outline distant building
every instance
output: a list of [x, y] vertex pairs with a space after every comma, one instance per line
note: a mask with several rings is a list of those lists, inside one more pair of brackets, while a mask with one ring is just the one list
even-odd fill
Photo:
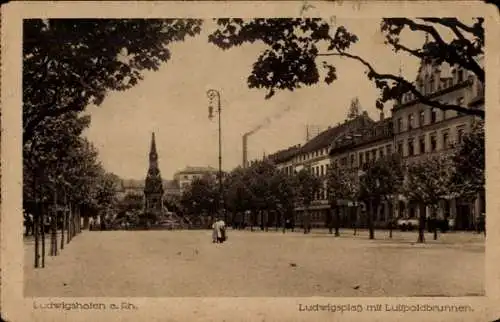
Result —
[[[358, 173], [359, 167], [370, 160], [375, 160], [394, 151], [400, 154], [405, 162], [412, 162], [433, 155], [442, 155], [454, 152], [453, 144], [461, 141], [464, 134], [470, 131], [477, 118], [471, 115], [461, 114], [454, 111], [443, 111], [424, 105], [411, 94], [407, 94], [393, 108], [391, 118], [385, 119], [381, 114], [381, 119], [370, 129], [361, 133], [355, 139], [351, 134], [346, 137], [342, 137], [333, 142], [330, 150], [331, 162]], [[460, 68], [453, 68], [445, 64], [439, 66], [428, 64], [422, 64], [419, 69], [416, 84], [420, 91], [424, 94], [440, 100], [471, 108], [484, 109], [484, 86], [475, 76]], [[483, 194], [478, 196], [474, 202], [450, 197], [442, 201], [439, 208], [439, 215], [443, 218], [455, 218], [455, 229], [471, 229], [478, 214], [485, 211], [485, 200]], [[374, 220], [375, 225], [386, 226], [389, 219], [398, 217], [413, 218], [418, 218], [420, 206], [416, 203], [407, 201], [402, 195], [396, 197], [394, 208], [390, 211], [388, 205], [382, 203], [376, 212]], [[426, 209], [427, 215], [430, 215], [430, 209]]]
[[195, 179], [199, 179], [205, 176], [211, 176], [217, 178], [218, 174], [218, 170], [212, 167], [203, 167], [187, 166], [184, 170], [179, 171], [174, 174], [174, 181], [178, 184], [180, 191], [181, 196]]
[[[326, 189], [326, 173], [331, 164], [352, 170], [353, 174], [358, 178], [360, 168], [364, 163], [398, 152], [407, 163], [430, 155], [450, 153], [454, 151], [453, 144], [461, 141], [464, 134], [470, 131], [477, 117], [458, 113], [453, 111], [443, 111], [424, 105], [411, 94], [407, 94], [394, 106], [391, 117], [386, 117], [382, 111], [378, 120], [370, 119], [366, 112], [352, 120], [333, 126], [322, 132], [301, 146], [296, 145], [272, 154], [267, 157], [275, 163], [278, 168], [288, 174], [293, 174], [306, 167], [316, 175], [324, 179], [324, 189], [317, 195], [310, 208], [312, 227], [325, 227], [330, 206]], [[431, 64], [421, 64], [415, 84], [424, 95], [473, 109], [484, 109], [484, 85], [472, 74], [460, 68], [451, 67], [446, 64], [439, 66]], [[450, 197], [442, 201], [439, 211], [441, 216], [455, 219], [456, 229], [471, 229], [478, 214], [485, 212], [485, 197], [483, 192], [473, 202]], [[402, 195], [395, 196], [394, 208], [390, 209], [389, 204], [382, 203], [376, 212], [374, 222], [375, 226], [386, 227], [390, 219], [399, 217], [418, 218], [419, 205], [407, 201]], [[345, 199], [342, 203], [342, 225], [351, 225], [355, 220], [358, 225], [366, 226], [366, 216], [360, 216], [359, 212], [365, 212], [366, 206]], [[295, 210], [295, 224], [301, 226], [303, 209], [299, 205]]]
[[[362, 129], [366, 129], [375, 123], [366, 112], [351, 120], [333, 126], [322, 132], [301, 146], [297, 145], [270, 155], [267, 158], [275, 163], [277, 168], [290, 175], [298, 172], [307, 167], [315, 175], [319, 177], [323, 180], [323, 187], [316, 196], [309, 208], [311, 226], [316, 228], [325, 226], [330, 208], [327, 192], [327, 172], [331, 162], [329, 154], [329, 150], [331, 143], [350, 134], [354, 135]], [[303, 221], [304, 208], [298, 204], [295, 210], [295, 225], [301, 225]]]

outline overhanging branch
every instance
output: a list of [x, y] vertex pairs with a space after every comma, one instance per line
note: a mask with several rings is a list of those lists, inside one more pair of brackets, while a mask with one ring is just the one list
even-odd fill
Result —
[[426, 96], [421, 93], [413, 84], [402, 77], [390, 74], [381, 74], [376, 71], [371, 64], [359, 56], [343, 52], [336, 53], [330, 53], [320, 54], [317, 56], [334, 56], [345, 57], [359, 61], [361, 63], [370, 71], [370, 75], [374, 78], [378, 80], [391, 80], [401, 85], [402, 85], [415, 95], [416, 98], [423, 104], [443, 110], [450, 110], [465, 114], [478, 116], [484, 119], [485, 115], [484, 110], [472, 109], [453, 104], [449, 104], [443, 103], [433, 100]]

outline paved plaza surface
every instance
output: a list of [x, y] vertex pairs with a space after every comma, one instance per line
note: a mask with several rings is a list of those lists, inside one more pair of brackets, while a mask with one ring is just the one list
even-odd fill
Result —
[[57, 257], [47, 256], [45, 269], [33, 269], [33, 242], [25, 241], [25, 296], [46, 297], [50, 296], [65, 297], [95, 296], [110, 297], [201, 297], [264, 296], [268, 297], [323, 296], [475, 296], [484, 294], [484, 236], [469, 232], [443, 233], [438, 241], [433, 241], [431, 233], [426, 235], [427, 244], [416, 244], [417, 233], [395, 231], [393, 240], [388, 240], [388, 231], [376, 231], [376, 240], [369, 240], [367, 230], [354, 237], [352, 230], [343, 230], [341, 237], [336, 238], [324, 231], [314, 231], [310, 234], [253, 231], [229, 231], [229, 240], [223, 244], [211, 244], [211, 230], [185, 231], [84, 231], [73, 239]]

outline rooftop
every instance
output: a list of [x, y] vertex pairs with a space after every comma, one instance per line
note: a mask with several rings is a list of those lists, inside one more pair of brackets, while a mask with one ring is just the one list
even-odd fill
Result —
[[280, 163], [288, 161], [292, 159], [299, 153], [300, 153], [300, 145], [296, 145], [286, 149], [278, 151], [272, 154], [268, 155], [268, 159], [269, 159], [276, 163]]
[[175, 173], [178, 174], [201, 174], [209, 172], [217, 172], [219, 171], [215, 168], [210, 166], [204, 166], [206, 167], [200, 166], [187, 166], [187, 167]]
[[368, 115], [365, 111], [364, 113], [354, 119], [345, 121], [345, 122], [334, 127], [332, 127], [322, 132], [314, 138], [306, 143], [301, 149], [300, 153], [307, 153], [315, 151], [324, 148], [328, 148], [332, 142], [345, 133], [356, 128], [363, 127], [367, 127], [375, 123]]

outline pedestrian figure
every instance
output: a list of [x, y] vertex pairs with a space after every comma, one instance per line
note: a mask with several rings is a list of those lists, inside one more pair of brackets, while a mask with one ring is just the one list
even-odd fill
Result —
[[219, 231], [219, 225], [218, 218], [214, 218], [214, 221], [212, 225], [212, 239], [213, 243], [218, 243]]
[[212, 237], [213, 243], [220, 243], [224, 242], [226, 238], [225, 231], [225, 222], [221, 219], [219, 219], [216, 217], [214, 222], [212, 226], [213, 231], [212, 233]]
[[227, 238], [226, 233], [226, 226], [225, 222], [221, 219], [219, 221], [219, 229], [220, 233], [219, 242], [221, 243], [225, 242]]

